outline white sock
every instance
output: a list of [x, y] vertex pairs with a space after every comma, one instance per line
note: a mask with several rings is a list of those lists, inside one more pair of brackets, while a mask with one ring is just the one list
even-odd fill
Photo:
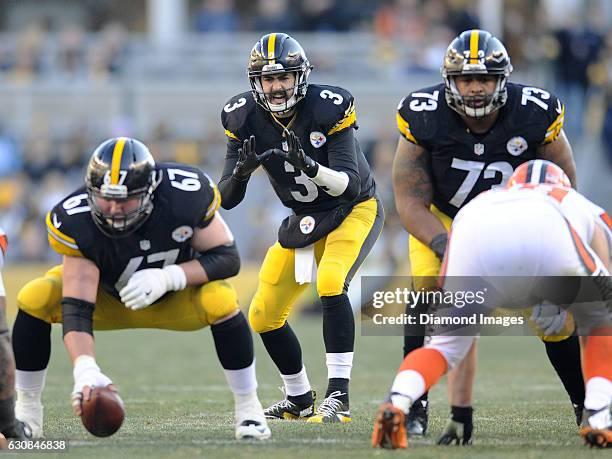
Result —
[[335, 378], [339, 378], [350, 379], [353, 361], [354, 352], [347, 352], [343, 353], [326, 353], [326, 363], [328, 370], [328, 379]]
[[586, 394], [584, 403], [585, 409], [598, 410], [609, 405], [612, 401], [612, 381], [603, 377], [593, 377], [588, 380], [586, 384]]
[[31, 402], [40, 403], [43, 389], [44, 387], [46, 375], [46, 369], [42, 370], [32, 371], [16, 370], [15, 375], [15, 386], [18, 402], [25, 403]]
[[256, 391], [257, 385], [255, 366], [255, 358], [250, 366], [242, 369], [234, 370], [223, 369], [230, 389], [234, 395], [246, 395]]
[[311, 386], [309, 382], [305, 367], [303, 366], [301, 371], [299, 373], [291, 375], [280, 375], [283, 380], [286, 394], [288, 396], [296, 396], [304, 394], [311, 390]]
[[409, 398], [411, 401], [416, 400], [425, 393], [425, 381], [422, 375], [418, 372], [414, 370], [405, 370], [398, 373], [395, 378], [391, 390], [392, 393], [397, 393]]

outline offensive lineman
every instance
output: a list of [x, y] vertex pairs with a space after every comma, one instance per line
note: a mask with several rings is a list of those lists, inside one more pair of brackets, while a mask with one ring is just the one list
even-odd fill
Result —
[[271, 436], [257, 395], [252, 337], [245, 318], [239, 309], [235, 289], [224, 279], [234, 276], [240, 268], [240, 261], [231, 232], [219, 214], [220, 196], [216, 187], [204, 173], [195, 167], [173, 163], [156, 164], [147, 147], [136, 139], [121, 137], [105, 141], [93, 153], [86, 171], [86, 184], [58, 203], [46, 216], [49, 243], [53, 249], [63, 256], [63, 264], [25, 285], [18, 294], [19, 309], [13, 332], [13, 344], [16, 358], [17, 418], [29, 425], [35, 438], [43, 436], [43, 409], [41, 397], [51, 349], [50, 336], [51, 324], [62, 322], [64, 342], [73, 363], [74, 386], [72, 396], [74, 412], [79, 416], [82, 402], [92, 387], [112, 385], [111, 379], [103, 374], [94, 357], [93, 330], [152, 328], [188, 331], [210, 326], [218, 356], [235, 399], [236, 438], [266, 439]]
[[[396, 117], [400, 135], [393, 167], [393, 183], [397, 209], [404, 226], [410, 234], [409, 254], [414, 290], [431, 288], [440, 268], [452, 219], [463, 206], [482, 191], [503, 186], [518, 165], [534, 158], [542, 158], [555, 162], [565, 171], [575, 187], [575, 170], [571, 147], [562, 129], [565, 109], [556, 97], [543, 89], [506, 82], [513, 68], [504, 45], [488, 32], [481, 30], [467, 30], [453, 40], [446, 51], [442, 67], [443, 83], [411, 93], [400, 102]], [[470, 444], [472, 434], [472, 389], [475, 372], [475, 346], [449, 376], [449, 395], [451, 403], [451, 421], [438, 442], [446, 445], [456, 439], [461, 429], [462, 444]], [[578, 337], [573, 335], [574, 326], [571, 316], [559, 336], [544, 337], [547, 354], [570, 396], [579, 423], [584, 395]], [[423, 435], [427, 432], [428, 419], [427, 392], [410, 411], [407, 421], [410, 435]], [[404, 336], [404, 355], [424, 344], [422, 336]], [[419, 309], [424, 313], [429, 305], [421, 304]]]

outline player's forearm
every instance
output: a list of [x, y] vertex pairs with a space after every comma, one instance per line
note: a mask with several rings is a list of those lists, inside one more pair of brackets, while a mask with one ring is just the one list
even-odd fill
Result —
[[86, 355], [93, 357], [95, 356], [93, 335], [86, 332], [71, 331], [64, 335], [64, 344], [73, 363], [79, 356]]
[[319, 169], [317, 175], [310, 179], [316, 184], [324, 189], [328, 194], [346, 201], [352, 201], [356, 199], [361, 189], [361, 177], [360, 179], [357, 157], [358, 144], [356, 142], [352, 128], [348, 128], [341, 132], [334, 135], [328, 139], [328, 166], [319, 165]]
[[218, 184], [218, 188], [221, 195], [221, 206], [227, 210], [231, 209], [239, 204], [243, 200], [246, 193], [248, 179], [241, 181], [236, 179], [233, 175], [229, 175], [222, 178]]
[[401, 221], [405, 229], [413, 236], [424, 244], [429, 246], [434, 237], [447, 231], [439, 218], [430, 211], [428, 207], [424, 205], [422, 201], [403, 199], [401, 200], [396, 200], [398, 213]]

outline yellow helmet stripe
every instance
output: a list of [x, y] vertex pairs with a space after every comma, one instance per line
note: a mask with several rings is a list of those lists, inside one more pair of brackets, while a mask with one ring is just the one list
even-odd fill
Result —
[[125, 143], [127, 139], [124, 137], [120, 137], [115, 144], [113, 152], [111, 167], [111, 180], [110, 184], [115, 185], [119, 183], [119, 174], [121, 161]]
[[470, 38], [470, 64], [478, 64], [478, 53], [479, 35], [479, 31], [475, 29], [471, 31]]
[[275, 60], [275, 51], [276, 33], [269, 34], [267, 51], [268, 55], [268, 60], [273, 60], [269, 63], [273, 64], [275, 63], [274, 58]]

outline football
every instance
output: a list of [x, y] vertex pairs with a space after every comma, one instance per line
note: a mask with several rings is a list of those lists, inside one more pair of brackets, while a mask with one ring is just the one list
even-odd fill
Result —
[[98, 437], [107, 437], [112, 435], [119, 430], [124, 419], [125, 414], [123, 402], [117, 392], [107, 387], [96, 387], [92, 389], [90, 397], [82, 402], [82, 412], [81, 417], [84, 427], [92, 434]]

